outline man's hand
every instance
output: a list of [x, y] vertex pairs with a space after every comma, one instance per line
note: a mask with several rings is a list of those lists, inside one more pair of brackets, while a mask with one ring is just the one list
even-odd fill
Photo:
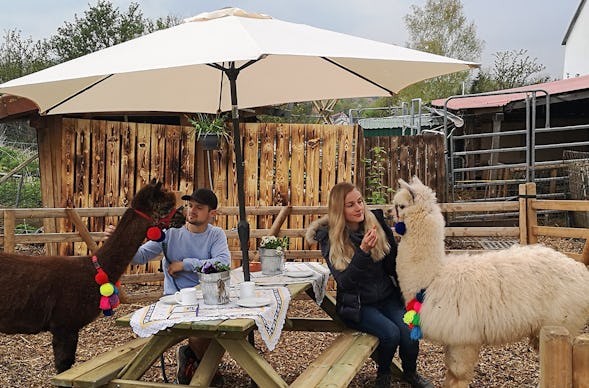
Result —
[[105, 232], [107, 236], [107, 237], [111, 237], [115, 230], [115, 226], [111, 224], [110, 224], [105, 228]]
[[168, 273], [172, 276], [175, 276], [175, 273], [183, 271], [183, 262], [181, 261], [177, 261], [169, 263], [168, 269]]

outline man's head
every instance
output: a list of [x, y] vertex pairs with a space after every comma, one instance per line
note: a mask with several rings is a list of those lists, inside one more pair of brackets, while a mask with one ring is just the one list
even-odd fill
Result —
[[190, 195], [185, 195], [181, 197], [182, 200], [193, 201], [197, 202], [199, 204], [208, 206], [210, 210], [215, 210], [218, 205], [218, 201], [217, 197], [214, 192], [208, 189], [204, 188], [200, 188], [196, 190]]
[[211, 190], [202, 188], [196, 190], [190, 195], [185, 195], [180, 198], [189, 202], [186, 208], [186, 222], [198, 228], [198, 229], [203, 228], [209, 223], [213, 221], [218, 203], [217, 197]]

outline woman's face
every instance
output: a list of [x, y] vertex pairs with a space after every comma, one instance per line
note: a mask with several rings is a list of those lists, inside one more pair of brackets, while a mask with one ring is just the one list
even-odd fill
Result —
[[364, 221], [365, 215], [364, 211], [365, 211], [364, 201], [361, 193], [356, 189], [354, 189], [346, 195], [344, 201], [344, 216], [345, 220], [348, 225], [356, 225]]

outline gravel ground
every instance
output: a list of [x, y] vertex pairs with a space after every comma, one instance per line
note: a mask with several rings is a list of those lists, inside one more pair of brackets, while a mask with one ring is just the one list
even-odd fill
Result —
[[[35, 335], [6, 335], [0, 333], [0, 387], [51, 387], [51, 377], [55, 374], [50, 335], [46, 333]], [[471, 387], [507, 387], [532, 388], [537, 386], [539, 379], [539, 366], [538, 357], [528, 346], [526, 340], [501, 347], [483, 348]], [[284, 332], [276, 349], [270, 353], [256, 333], [256, 346], [266, 359], [288, 383], [292, 382], [320, 352], [327, 348], [336, 335], [328, 333]], [[113, 317], [101, 317], [81, 330], [77, 353], [77, 363], [84, 362], [111, 348], [131, 340], [134, 336], [130, 328], [116, 326]], [[444, 375], [443, 348], [422, 340], [418, 367], [418, 371], [433, 382], [436, 387], [441, 387]], [[220, 369], [224, 377], [226, 387], [249, 387], [250, 380], [243, 370], [226, 353]], [[289, 315], [298, 316], [320, 317], [325, 315], [312, 300], [291, 300]], [[375, 364], [368, 360], [349, 387], [370, 387], [375, 377]], [[582, 241], [570, 239], [564, 242], [544, 241], [548, 245], [557, 246], [571, 252], [582, 250]], [[175, 346], [165, 354], [166, 376], [172, 381], [175, 371]], [[161, 367], [158, 361], [144, 376], [145, 381], [164, 382]], [[114, 318], [127, 315], [145, 304], [123, 304], [115, 310]], [[131, 294], [153, 294], [154, 286], [135, 286], [126, 290]], [[391, 387], [397, 388], [409, 386], [396, 380]], [[454, 240], [452, 249], [459, 249], [459, 243]], [[589, 334], [589, 326], [584, 331]]]

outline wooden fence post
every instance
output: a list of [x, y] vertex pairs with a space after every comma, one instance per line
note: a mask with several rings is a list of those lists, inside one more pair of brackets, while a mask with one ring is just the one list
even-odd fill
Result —
[[11, 253], [15, 252], [15, 228], [16, 224], [14, 211], [6, 209], [4, 212], [4, 252]]
[[537, 236], [534, 230], [534, 228], [538, 226], [537, 212], [533, 205], [536, 200], [536, 187], [535, 183], [526, 183], [526, 199], [527, 205], [526, 209], [527, 223], [527, 244], [534, 244], [538, 242]]
[[527, 184], [520, 184], [519, 187], [519, 232], [520, 236], [519, 237], [519, 241], [520, 245], [526, 245], [528, 240], [528, 236], [527, 221]]
[[589, 388], [589, 334], [581, 334], [574, 339], [573, 344], [573, 388]]
[[572, 388], [572, 346], [568, 330], [560, 326], [546, 326], [541, 329], [540, 336], [540, 379], [539, 388]]

